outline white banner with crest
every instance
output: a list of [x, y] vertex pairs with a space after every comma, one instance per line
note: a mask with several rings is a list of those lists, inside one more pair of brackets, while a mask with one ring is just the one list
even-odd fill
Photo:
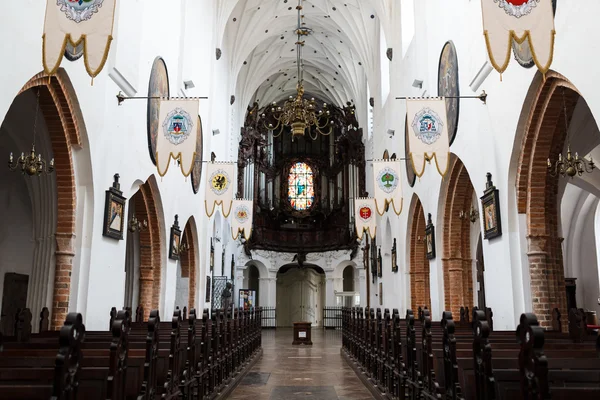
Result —
[[231, 212], [233, 199], [234, 183], [234, 163], [229, 163], [211, 162], [207, 164], [206, 174], [207, 180], [206, 185], [205, 208], [208, 217], [212, 216], [217, 205], [222, 205], [222, 215], [227, 218]]
[[48, 75], [54, 74], [60, 66], [68, 41], [75, 47], [83, 42], [84, 61], [87, 72], [92, 78], [98, 75], [104, 66], [109, 53], [112, 36], [116, 0], [47, 0], [43, 38], [42, 55], [44, 70]]
[[512, 41], [513, 37], [517, 43], [522, 43], [527, 40], [533, 56], [533, 61], [543, 75], [549, 70], [553, 57], [555, 33], [552, 0], [482, 0], [483, 26], [487, 49], [491, 63], [496, 70], [501, 73], [505, 71], [510, 61]]
[[196, 147], [198, 132], [197, 126], [199, 101], [184, 99], [173, 100], [161, 99], [160, 103], [159, 118], [159, 129], [156, 146], [156, 164], [159, 175], [164, 176], [167, 172], [172, 158], [179, 159], [181, 172], [187, 177], [191, 172], [194, 166], [194, 162], [196, 155]]
[[426, 161], [435, 160], [438, 171], [443, 177], [446, 174], [449, 162], [449, 138], [447, 129], [448, 125], [447, 119], [445, 98], [425, 98], [421, 99], [407, 98], [408, 132], [410, 155], [415, 174], [419, 177], [423, 175]]
[[376, 208], [379, 215], [383, 215], [386, 208], [386, 204], [391, 204], [396, 215], [400, 215], [403, 205], [402, 189], [401, 185], [400, 174], [402, 164], [398, 161], [377, 160], [373, 162], [374, 184], [374, 196]]
[[244, 238], [249, 241], [251, 235], [253, 219], [253, 204], [252, 200], [246, 200], [234, 199], [232, 205], [232, 213], [231, 222], [232, 238], [237, 241], [239, 234], [243, 232]]
[[376, 232], [377, 224], [376, 217], [375, 198], [355, 198], [355, 220], [356, 232], [359, 239], [362, 240], [364, 230], [368, 232], [370, 237], [373, 238], [376, 236]]

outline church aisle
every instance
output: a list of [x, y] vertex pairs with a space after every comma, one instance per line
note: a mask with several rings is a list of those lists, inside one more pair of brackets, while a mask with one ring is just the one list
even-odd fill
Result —
[[341, 331], [324, 331], [320, 329], [313, 329], [312, 334], [313, 346], [292, 346], [293, 333], [291, 329], [279, 329], [274, 331], [263, 330], [262, 348], [264, 352], [262, 357], [242, 381], [229, 398], [233, 399], [256, 400], [260, 399], [279, 400], [285, 400], [297, 398], [319, 400], [354, 400], [373, 399], [370, 393], [351, 369], [340, 356], [341, 340]]

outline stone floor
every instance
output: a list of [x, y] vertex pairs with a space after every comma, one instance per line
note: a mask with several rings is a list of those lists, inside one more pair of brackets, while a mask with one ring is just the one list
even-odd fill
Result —
[[341, 341], [341, 332], [337, 331], [317, 329], [312, 330], [312, 346], [292, 346], [293, 330], [280, 328], [275, 331], [269, 330], [263, 330], [262, 344], [264, 353], [262, 357], [245, 377], [228, 399], [233, 399], [256, 400], [254, 399], [286, 400], [299, 398], [317, 400], [353, 400], [374, 399], [340, 355]]

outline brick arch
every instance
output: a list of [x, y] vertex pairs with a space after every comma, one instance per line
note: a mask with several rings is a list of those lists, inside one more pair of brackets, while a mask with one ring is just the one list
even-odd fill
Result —
[[541, 326], [547, 328], [551, 327], [551, 309], [558, 307], [562, 315], [567, 315], [562, 248], [562, 239], [559, 232], [559, 220], [558, 177], [552, 177], [547, 170], [547, 158], [555, 160], [564, 147], [567, 133], [564, 120], [563, 101], [563, 92], [569, 123], [572, 117], [575, 107], [581, 96], [578, 90], [563, 76], [551, 70], [546, 76], [546, 80], [541, 82], [535, 81], [530, 90], [535, 90], [535, 95], [528, 113], [523, 127], [524, 133], [520, 146], [520, 152], [516, 180], [518, 213], [526, 213], [527, 224], [528, 256], [530, 275], [530, 281], [533, 303], [533, 311], [538, 317]]
[[183, 232], [182, 243], [187, 243], [189, 247], [188, 251], [182, 254], [180, 261], [181, 269], [181, 276], [185, 278], [189, 278], [189, 288], [188, 309], [195, 308], [196, 288], [196, 273], [198, 248], [197, 243], [198, 243], [196, 231], [197, 232], [194, 216], [193, 216], [188, 219]]
[[144, 319], [147, 319], [151, 310], [159, 309], [161, 284], [162, 248], [161, 229], [159, 221], [159, 216], [157, 200], [158, 195], [156, 185], [151, 184], [152, 177], [139, 187], [139, 191], [133, 197], [136, 212], [136, 216], [139, 221], [147, 221], [148, 228], [139, 232], [140, 252], [140, 262], [139, 303], [144, 309]]
[[473, 307], [473, 284], [472, 269], [473, 261], [471, 257], [470, 235], [471, 223], [469, 219], [459, 219], [460, 211], [467, 211], [471, 209], [474, 190], [466, 168], [460, 159], [456, 158], [451, 168], [445, 195], [443, 226], [443, 255], [442, 262], [443, 268], [445, 309], [458, 316], [461, 306]]
[[71, 275], [75, 253], [76, 211], [77, 197], [72, 152], [73, 147], [81, 147], [81, 139], [86, 133], [85, 126], [75, 91], [65, 70], [61, 67], [55, 75], [49, 76], [42, 72], [37, 74], [28, 81], [19, 92], [19, 95], [29, 90], [39, 91], [39, 106], [46, 123], [54, 157], [57, 189], [57, 214], [55, 264], [55, 270], [52, 302], [51, 329], [59, 329], [63, 324], [68, 312], [71, 290]]
[[424, 242], [426, 224], [423, 207], [419, 199], [415, 194], [411, 211], [410, 238], [409, 250], [410, 254], [410, 272], [411, 306], [413, 310], [426, 306], [431, 310], [430, 287], [430, 268], [429, 261], [426, 256], [425, 240]]

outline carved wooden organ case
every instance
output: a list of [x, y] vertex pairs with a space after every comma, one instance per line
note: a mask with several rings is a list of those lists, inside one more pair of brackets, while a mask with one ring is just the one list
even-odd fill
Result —
[[[252, 238], [245, 245], [245, 250], [260, 249], [297, 253], [318, 252], [345, 249], [356, 250], [357, 244], [354, 223], [354, 198], [365, 197], [365, 149], [362, 138], [364, 132], [358, 126], [353, 105], [342, 108], [331, 107], [332, 134], [326, 135], [311, 131], [314, 140], [307, 134], [293, 140], [289, 127], [284, 127], [280, 135], [267, 129], [270, 117], [267, 110], [260, 109], [256, 103], [248, 109], [239, 145], [238, 164], [238, 197], [251, 198], [254, 202], [254, 222]], [[292, 202], [290, 193], [291, 169], [298, 163], [306, 164], [312, 173], [313, 197], [310, 206], [300, 207]]]

